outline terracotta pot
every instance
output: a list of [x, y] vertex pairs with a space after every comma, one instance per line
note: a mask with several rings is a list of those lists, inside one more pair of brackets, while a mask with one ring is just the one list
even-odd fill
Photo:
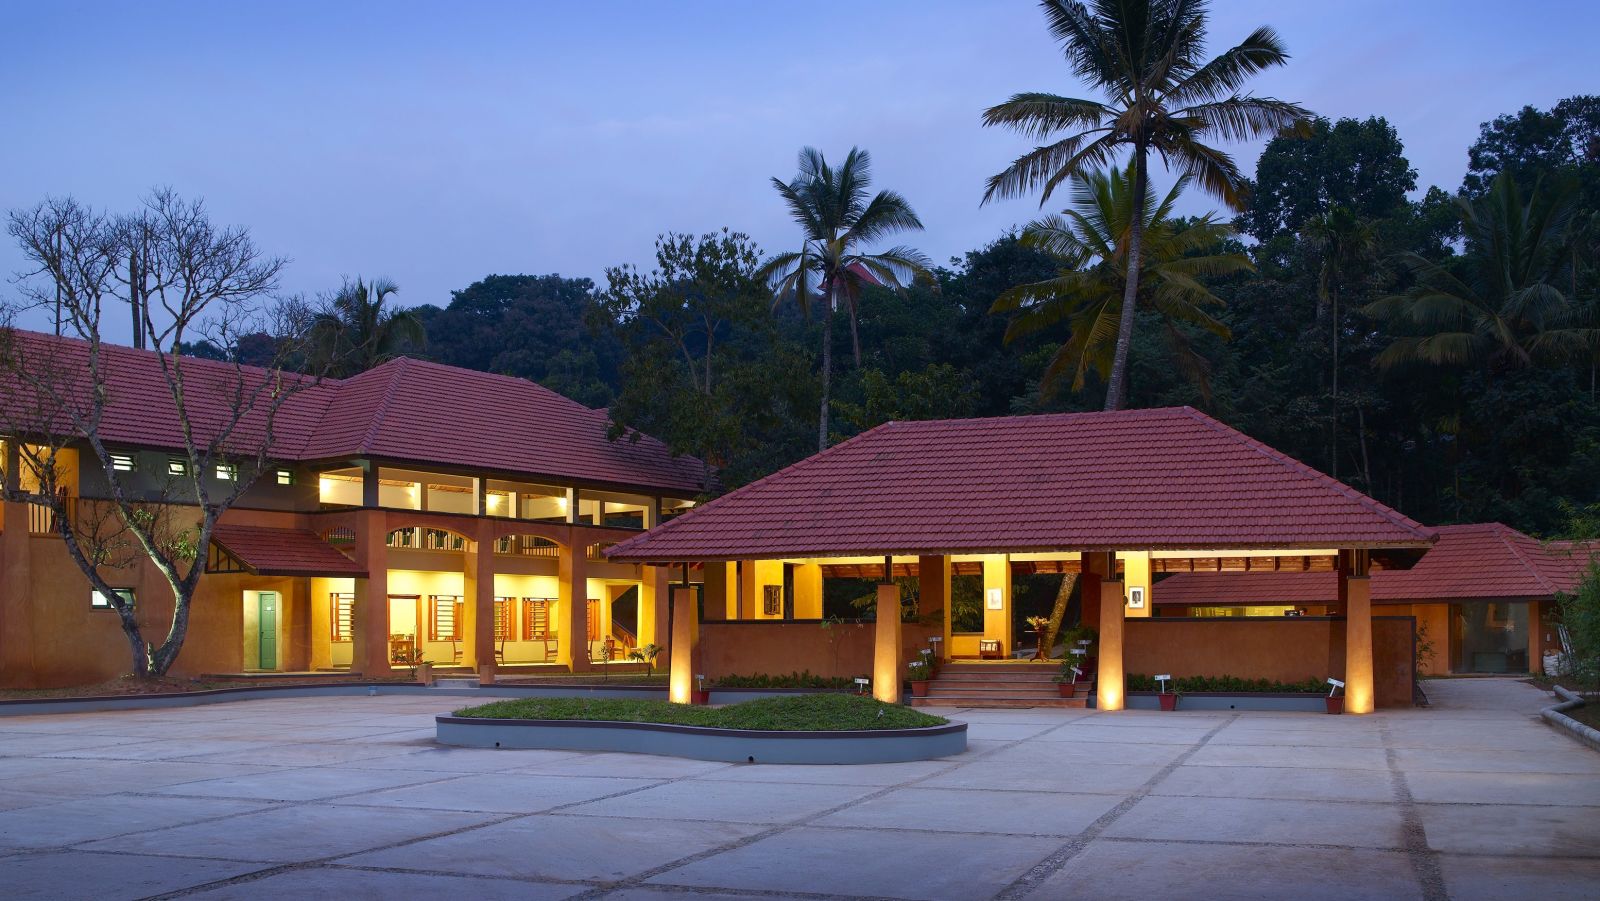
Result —
[[710, 690], [691, 689], [691, 704], [698, 705], [705, 705], [709, 704], [710, 694]]
[[1344, 696], [1330, 696], [1325, 698], [1326, 706], [1326, 712], [1329, 714], [1342, 714], [1344, 706]]
[[1178, 695], [1171, 693], [1159, 693], [1158, 698], [1161, 710], [1170, 712], [1177, 710], [1178, 700]]
[[1060, 697], [1065, 698], [1071, 698], [1076, 696], [1077, 687], [1075, 682], [1061, 682], [1057, 684]]
[[929, 684], [927, 680], [911, 681], [912, 696], [917, 697], [926, 697], [928, 693], [928, 686]]

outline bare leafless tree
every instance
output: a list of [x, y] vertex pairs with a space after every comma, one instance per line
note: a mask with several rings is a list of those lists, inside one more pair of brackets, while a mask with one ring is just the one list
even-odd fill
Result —
[[[117, 611], [131, 650], [135, 676], [164, 675], [178, 657], [186, 635], [192, 601], [205, 571], [207, 550], [218, 520], [275, 461], [279, 415], [318, 379], [293, 371], [289, 363], [301, 360], [307, 322], [302, 305], [269, 300], [286, 261], [262, 254], [244, 228], [215, 226], [201, 202], [184, 200], [169, 189], [157, 189], [133, 215], [110, 216], [66, 197], [8, 214], [7, 228], [33, 269], [19, 275], [20, 300], [0, 308], [0, 428], [13, 439], [20, 472], [30, 475], [19, 499], [47, 509], [54, 530], [91, 585]], [[164, 390], [164, 396], [134, 399], [170, 410], [179, 433], [170, 437], [186, 459], [183, 473], [155, 483], [116, 468], [108, 443], [115, 412], [131, 366], [145, 372], [141, 392]], [[110, 586], [109, 572], [152, 564], [172, 590], [174, 604], [170, 626], [159, 640], [146, 639], [130, 605]], [[265, 367], [194, 359], [181, 353], [184, 345], [206, 340], [221, 348], [236, 347], [239, 336], [264, 332], [277, 337], [278, 358]], [[71, 447], [93, 453], [106, 486], [102, 497], [68, 498], [64, 490], [62, 452]], [[35, 307], [59, 309], [65, 341], [12, 328], [16, 315]], [[136, 355], [108, 344], [103, 331], [106, 316], [127, 310], [145, 352]], [[220, 482], [207, 476], [225, 467], [234, 477]]]

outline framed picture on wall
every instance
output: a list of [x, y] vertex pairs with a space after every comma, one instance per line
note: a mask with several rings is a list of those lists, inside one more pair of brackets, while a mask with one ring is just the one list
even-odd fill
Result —
[[1146, 601], [1145, 593], [1146, 589], [1142, 586], [1134, 586], [1129, 588], [1127, 605], [1129, 609], [1144, 609]]
[[986, 593], [986, 609], [991, 610], [1003, 610], [1003, 593], [1001, 588], [989, 588]]
[[783, 585], [765, 585], [763, 589], [763, 615], [771, 617], [783, 616]]

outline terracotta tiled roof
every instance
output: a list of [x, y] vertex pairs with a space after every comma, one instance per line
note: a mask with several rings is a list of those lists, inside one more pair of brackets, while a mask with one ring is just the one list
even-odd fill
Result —
[[310, 531], [246, 526], [218, 525], [213, 533], [213, 542], [258, 575], [289, 576], [332, 576], [365, 577], [367, 573], [348, 557]]
[[[533, 478], [568, 479], [693, 495], [702, 491], [702, 465], [697, 458], [671, 455], [665, 444], [651, 437], [609, 441], [607, 411], [588, 408], [530, 381], [401, 358], [349, 379], [304, 383], [304, 390], [290, 397], [277, 417], [273, 457], [285, 461], [375, 456], [408, 462], [498, 470]], [[110, 398], [101, 432], [111, 444], [166, 449], [182, 448], [179, 418], [154, 353], [105, 344], [103, 363]], [[183, 358], [188, 400], [201, 441], [214, 436], [230, 410], [230, 392], [241, 382], [233, 365], [194, 358]], [[71, 394], [87, 395], [87, 346], [83, 341], [15, 331], [21, 354], [31, 364], [48, 367]], [[36, 415], [22, 386], [0, 384], [0, 430]], [[252, 447], [259, 442], [266, 418], [256, 415], [236, 431], [237, 447]], [[269, 378], [267, 370], [245, 367], [244, 381]]]
[[1431, 529], [1194, 410], [1186, 407], [1136, 411], [888, 423], [724, 496], [610, 550], [613, 559], [659, 561], [866, 554], [1128, 549], [1421, 547], [1432, 543]]
[[[1570, 542], [1543, 543], [1501, 523], [1439, 526], [1437, 543], [1409, 570], [1378, 570], [1372, 574], [1372, 597], [1375, 602], [1397, 604], [1434, 601], [1546, 599], [1575, 588], [1589, 562], [1585, 549]], [[1331, 573], [1198, 573], [1174, 573], [1155, 584], [1151, 596], [1157, 605], [1185, 604], [1206, 605], [1214, 604], [1331, 603], [1336, 599], [1336, 576]]]

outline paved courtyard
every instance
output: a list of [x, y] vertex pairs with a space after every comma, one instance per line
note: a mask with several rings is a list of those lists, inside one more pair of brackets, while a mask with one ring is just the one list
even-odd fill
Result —
[[619, 754], [445, 749], [432, 744], [432, 716], [453, 706], [451, 698], [413, 697], [260, 700], [177, 710], [0, 718], [0, 895], [20, 898], [384, 898], [461, 893], [476, 898], [1151, 898], [1593, 898], [1600, 883], [1600, 756], [1552, 731], [1535, 718], [1548, 697], [1517, 681], [1473, 680], [1429, 684], [1436, 707], [1357, 718], [1291, 714], [1040, 711], [952, 711], [971, 724], [969, 752], [938, 762], [853, 767], [732, 765]]

